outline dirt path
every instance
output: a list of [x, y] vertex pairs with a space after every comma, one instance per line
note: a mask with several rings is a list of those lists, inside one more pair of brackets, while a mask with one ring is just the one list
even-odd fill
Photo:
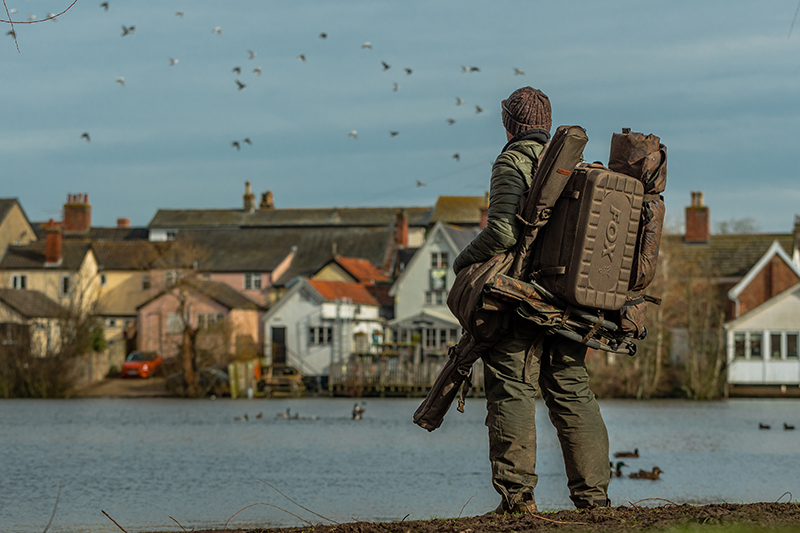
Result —
[[87, 397], [127, 398], [148, 397], [164, 397], [169, 396], [166, 391], [165, 378], [161, 377], [146, 378], [148, 379], [134, 378], [107, 378], [100, 382], [91, 385], [75, 394], [76, 397]]
[[[227, 532], [244, 533], [311, 533], [432, 533], [447, 532], [458, 533], [569, 532], [592, 533], [655, 532], [679, 528], [683, 531], [700, 532], [729, 532], [734, 525], [736, 533], [757, 532], [776, 532], [785, 533], [800, 531], [800, 503], [757, 503], [753, 504], [715, 504], [702, 506], [680, 505], [667, 505], [656, 507], [624, 506], [600, 509], [506, 516], [491, 515], [465, 518], [386, 523], [357, 522], [330, 526], [309, 526], [301, 528], [267, 529], [228, 529]], [[205, 530], [194, 533], [220, 533], [213, 531]]]

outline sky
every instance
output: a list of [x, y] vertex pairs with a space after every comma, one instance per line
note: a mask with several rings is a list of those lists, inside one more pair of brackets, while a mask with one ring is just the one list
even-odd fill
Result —
[[[55, 21], [15, 26], [19, 52], [4, 23], [0, 39], [0, 197], [17, 197], [32, 222], [59, 217], [68, 194], [88, 193], [96, 226], [114, 226], [118, 217], [129, 217], [135, 226], [146, 226], [158, 209], [241, 208], [245, 181], [250, 181], [256, 194], [271, 189], [277, 207], [432, 206], [439, 195], [481, 195], [488, 189], [491, 164], [505, 143], [499, 103], [518, 87], [531, 85], [550, 97], [554, 124], [578, 124], [588, 131], [585, 160], [607, 162], [611, 134], [625, 128], [658, 135], [668, 148], [667, 224], [678, 231], [693, 190], [703, 191], [714, 230], [720, 222], [750, 218], [761, 232], [790, 232], [800, 205], [800, 183], [796, 162], [800, 137], [800, 27], [792, 27], [799, 1], [690, 0], [526, 1], [234, 0], [109, 0], [106, 11], [99, 0], [81, 0]], [[15, 22], [62, 12], [72, 0], [5, 0]], [[123, 26], [136, 28], [123, 36]]]

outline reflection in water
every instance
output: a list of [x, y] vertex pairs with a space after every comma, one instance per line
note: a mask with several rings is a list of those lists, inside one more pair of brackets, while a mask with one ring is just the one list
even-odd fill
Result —
[[[493, 510], [499, 498], [491, 488], [483, 400], [469, 399], [466, 414], [449, 413], [442, 427], [431, 434], [413, 425], [410, 419], [420, 400], [365, 400], [363, 420], [353, 421], [351, 399], [254, 400], [137, 400], [0, 401], [0, 532], [42, 532], [51, 514], [60, 482], [63, 486], [58, 509], [51, 531], [118, 531], [100, 511], [105, 511], [127, 530], [181, 530], [169, 517], [173, 516], [186, 528], [223, 527], [230, 516], [251, 503], [267, 502], [319, 523], [320, 519], [303, 511], [261, 481], [272, 484], [301, 505], [335, 521], [387, 520], [458, 516], [463, 506], [465, 516]], [[613, 451], [639, 449], [639, 458], [626, 458], [622, 476], [612, 479], [609, 493], [614, 504], [627, 504], [651, 497], [689, 503], [774, 501], [787, 491], [800, 495], [796, 471], [800, 433], [780, 429], [783, 423], [795, 424], [800, 416], [798, 401], [736, 400], [724, 402], [645, 402], [601, 401]], [[536, 495], [541, 509], [570, 508], [563, 465], [555, 433], [541, 404], [537, 410], [539, 484]], [[235, 516], [229, 527], [303, 525], [297, 519], [270, 506], [255, 506]], [[657, 466], [664, 472], [658, 481], [627, 478], [627, 473]], [[773, 430], [758, 430], [758, 422], [771, 422]]]

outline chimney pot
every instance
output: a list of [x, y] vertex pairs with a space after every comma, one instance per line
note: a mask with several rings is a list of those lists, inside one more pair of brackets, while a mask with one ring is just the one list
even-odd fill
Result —
[[703, 193], [700, 191], [692, 191], [692, 201], [690, 206], [686, 207], [685, 212], [686, 219], [684, 241], [686, 243], [707, 243], [710, 238], [710, 212], [708, 207], [703, 205]]
[[395, 230], [396, 231], [395, 238], [396, 242], [399, 247], [404, 248], [408, 246], [408, 242], [409, 224], [407, 212], [403, 209], [399, 209], [397, 213], [396, 225]]
[[117, 228], [130, 228], [130, 219], [128, 218], [117, 218]]
[[255, 208], [255, 195], [252, 193], [250, 181], [245, 181], [245, 193], [243, 196], [243, 210], [247, 212], [252, 212]]
[[75, 234], [88, 232], [91, 226], [91, 205], [88, 201], [88, 194], [69, 194], [67, 203], [63, 207], [63, 231], [66, 233], [71, 233]]
[[62, 261], [62, 235], [60, 227], [57, 226], [52, 218], [48, 222], [46, 229], [45, 244], [45, 266], [59, 266]]

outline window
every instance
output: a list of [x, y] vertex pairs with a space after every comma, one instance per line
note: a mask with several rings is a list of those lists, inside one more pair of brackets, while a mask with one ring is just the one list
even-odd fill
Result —
[[166, 238], [168, 241], [175, 240], [177, 234], [177, 230], [166, 230]]
[[786, 358], [798, 358], [798, 333], [787, 333], [786, 338], [787, 345], [786, 348]]
[[183, 332], [184, 325], [184, 321], [179, 313], [167, 313], [167, 334], [177, 334]]
[[261, 273], [246, 273], [245, 275], [244, 290], [258, 290], [262, 288], [261, 281]]
[[203, 329], [208, 329], [220, 322], [224, 320], [225, 316], [223, 314], [211, 313], [202, 313], [197, 315], [198, 323], [198, 328]]
[[99, 276], [100, 286], [106, 286], [107, 282], [107, 277], [105, 273], [101, 273]]
[[27, 276], [22, 274], [18, 275], [12, 275], [12, 289], [27, 289]]
[[425, 296], [425, 304], [430, 305], [442, 305], [446, 303], [446, 297], [447, 293], [443, 290], [435, 290], [431, 291], [426, 291]]
[[742, 332], [735, 332], [734, 335], [734, 357], [740, 358], [744, 358], [746, 355], [745, 351], [746, 347], [746, 334]]
[[448, 252], [431, 252], [431, 269], [447, 269], [448, 265]]
[[178, 270], [169, 270], [165, 272], [165, 284], [168, 286], [173, 286], [177, 284], [179, 280], [183, 278], [183, 273]]
[[453, 344], [457, 343], [459, 339], [458, 336], [458, 330], [455, 328], [453, 328], [449, 330], [449, 335], [448, 342], [452, 344]]
[[332, 328], [324, 326], [309, 327], [309, 345], [330, 345], [333, 340]]
[[112, 318], [108, 318], [106, 321], [106, 326], [110, 328], [113, 328], [117, 326], [117, 324], [116, 319]]
[[770, 359], [781, 359], [782, 357], [781, 337], [782, 337], [781, 333], [770, 333]]
[[762, 336], [760, 332], [750, 332], [750, 358], [763, 358], [762, 345]]
[[61, 275], [61, 282], [60, 286], [61, 292], [61, 296], [68, 296], [70, 292], [70, 279], [69, 275]]
[[142, 290], [147, 290], [151, 288], [151, 278], [149, 273], [144, 273], [146, 274], [142, 274]]
[[433, 348], [437, 346], [436, 337], [436, 329], [428, 328], [424, 331], [426, 332], [425, 344], [426, 348]]

